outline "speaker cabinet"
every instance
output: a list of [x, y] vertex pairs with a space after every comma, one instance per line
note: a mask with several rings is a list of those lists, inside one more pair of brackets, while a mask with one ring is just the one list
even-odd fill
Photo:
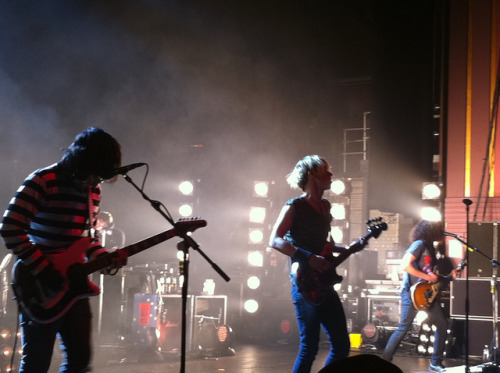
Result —
[[476, 248], [487, 256], [486, 257], [476, 252], [469, 252], [468, 255], [469, 259], [467, 268], [469, 272], [469, 277], [491, 277], [493, 269], [492, 264], [487, 257], [498, 259], [500, 238], [499, 229], [499, 222], [471, 222], [468, 226], [468, 242], [472, 247]]
[[227, 296], [222, 295], [220, 296], [196, 296], [194, 306], [193, 329], [193, 348], [200, 350], [213, 348], [217, 348], [219, 343], [218, 341], [217, 332], [219, 326], [226, 324], [227, 300]]
[[[469, 319], [469, 325], [468, 329], [469, 337], [469, 355], [474, 356], [482, 356], [485, 346], [490, 346], [493, 341], [494, 329], [492, 320], [473, 320]], [[455, 347], [461, 355], [465, 355], [465, 320], [461, 319], [453, 319], [453, 334], [456, 338]]]
[[368, 312], [367, 317], [368, 323], [376, 325], [398, 325], [400, 320], [401, 308], [401, 297], [394, 295], [367, 295], [367, 310]]
[[[181, 349], [182, 333], [182, 295], [162, 295], [159, 299], [157, 328], [158, 344], [162, 352], [177, 351]], [[186, 306], [186, 350], [191, 350], [192, 332], [192, 326], [193, 304], [194, 298], [188, 294]]]
[[[481, 319], [493, 319], [493, 312], [491, 286], [491, 278], [469, 278], [469, 317]], [[465, 316], [466, 279], [457, 278], [450, 283], [451, 304], [450, 311], [450, 316], [460, 318]], [[496, 287], [498, 292], [499, 288], [499, 284], [497, 280]], [[497, 304], [499, 304], [499, 299], [500, 295], [497, 294]]]
[[135, 350], [140, 353], [154, 351], [157, 343], [156, 339], [155, 330], [157, 324], [158, 310], [158, 295], [154, 294], [134, 294], [134, 300], [132, 326], [133, 345]]

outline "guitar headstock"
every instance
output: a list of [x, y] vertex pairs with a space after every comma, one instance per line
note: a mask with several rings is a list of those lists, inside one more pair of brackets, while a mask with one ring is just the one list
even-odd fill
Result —
[[204, 227], [208, 224], [207, 223], [206, 220], [201, 219], [198, 217], [193, 217], [191, 218], [182, 218], [177, 220], [174, 224], [174, 228], [179, 231], [188, 232], [192, 232], [199, 228]]
[[376, 238], [380, 235], [382, 231], [388, 230], [388, 226], [386, 222], [384, 222], [382, 217], [378, 217], [376, 218], [368, 219], [366, 222], [368, 231], [370, 232], [372, 237]]

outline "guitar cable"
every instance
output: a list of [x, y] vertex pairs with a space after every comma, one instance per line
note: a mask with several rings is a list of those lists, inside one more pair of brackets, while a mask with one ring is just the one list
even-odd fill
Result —
[[10, 366], [11, 372], [14, 368], [14, 362], [16, 353], [16, 349], [18, 341], [18, 333], [20, 325], [19, 319], [20, 317], [20, 311], [18, 307], [17, 317], [16, 320], [16, 324], [15, 331], [14, 329], [15, 335], [14, 340], [12, 348], [12, 352], [10, 360]]

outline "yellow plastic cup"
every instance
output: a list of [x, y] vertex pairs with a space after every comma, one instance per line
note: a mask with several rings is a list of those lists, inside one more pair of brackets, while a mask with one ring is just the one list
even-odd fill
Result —
[[362, 343], [362, 338], [361, 334], [356, 334], [352, 333], [351, 335], [350, 333], [350, 338], [351, 348], [357, 348], [361, 347]]

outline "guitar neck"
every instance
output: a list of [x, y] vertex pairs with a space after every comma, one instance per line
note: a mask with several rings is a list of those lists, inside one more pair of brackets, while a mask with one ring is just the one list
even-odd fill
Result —
[[[117, 250], [120, 251], [124, 251], [128, 257], [134, 255], [155, 245], [165, 241], [177, 235], [177, 231], [174, 229], [170, 229], [170, 230], [160, 233], [125, 247]], [[113, 261], [113, 257], [108, 253], [107, 255], [103, 255], [96, 259], [83, 264], [84, 270], [87, 275], [105, 268], [111, 265]]]
[[358, 250], [350, 250], [351, 246], [360, 241], [367, 241], [373, 236], [373, 232], [369, 232], [357, 241], [351, 244], [343, 251], [338, 255], [334, 257], [335, 262], [336, 266], [340, 265], [343, 261], [345, 261], [348, 257], [356, 252], [360, 251]]

